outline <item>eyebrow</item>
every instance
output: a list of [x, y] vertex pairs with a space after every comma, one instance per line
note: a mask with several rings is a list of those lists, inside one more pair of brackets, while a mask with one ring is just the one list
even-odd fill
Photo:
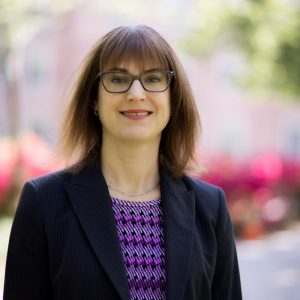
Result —
[[109, 72], [112, 71], [117, 71], [124, 72], [128, 73], [128, 70], [124, 68], [123, 68], [116, 67], [112, 68], [108, 70]]
[[[110, 72], [117, 71], [127, 73], [129, 73], [127, 69], [126, 68], [114, 67], [106, 71]], [[159, 71], [164, 69], [161, 68], [151, 68], [153, 69], [146, 70], [142, 70], [141, 74], [142, 73], [150, 72], [155, 71]]]

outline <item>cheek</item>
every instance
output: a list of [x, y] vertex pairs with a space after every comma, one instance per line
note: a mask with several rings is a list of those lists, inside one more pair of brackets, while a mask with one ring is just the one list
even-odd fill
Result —
[[101, 123], [105, 125], [108, 121], [109, 123], [109, 121], [111, 117], [111, 113], [110, 115], [109, 110], [107, 106], [102, 104], [99, 104], [98, 107], [98, 112], [99, 118]]
[[118, 113], [119, 109], [118, 108], [119, 102], [117, 98], [105, 97], [105, 96], [98, 100], [98, 112], [99, 118], [102, 124], [105, 125], [110, 124], [113, 122], [115, 122], [117, 117], [118, 117]]

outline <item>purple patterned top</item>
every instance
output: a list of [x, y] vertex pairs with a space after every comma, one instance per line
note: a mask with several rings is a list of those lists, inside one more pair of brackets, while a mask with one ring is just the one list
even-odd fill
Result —
[[123, 200], [116, 198], [112, 198], [112, 205], [116, 221], [118, 234], [125, 264], [130, 291], [131, 300], [166, 300], [166, 282], [165, 259], [162, 219], [162, 210], [160, 204], [160, 199], [142, 202], [138, 202]]

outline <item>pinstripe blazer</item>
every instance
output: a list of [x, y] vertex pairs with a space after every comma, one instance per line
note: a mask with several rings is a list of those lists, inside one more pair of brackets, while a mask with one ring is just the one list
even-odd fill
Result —
[[[31, 180], [24, 185], [14, 220], [11, 232], [7, 257], [4, 290], [4, 300], [17, 300], [21, 299], [40, 300], [54, 299], [58, 300], [99, 300], [103, 299], [114, 300], [130, 300], [129, 288], [107, 186], [98, 164], [75, 175], [64, 170]], [[242, 299], [237, 258], [231, 223], [227, 208], [224, 194], [221, 189], [198, 180], [186, 177], [180, 180], [172, 180], [165, 171], [161, 171], [161, 192], [163, 213], [167, 280], [167, 296], [169, 300], [238, 300]]]

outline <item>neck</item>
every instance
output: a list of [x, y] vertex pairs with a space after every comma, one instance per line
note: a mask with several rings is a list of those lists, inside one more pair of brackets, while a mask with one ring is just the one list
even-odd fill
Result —
[[[128, 194], [125, 198], [132, 200], [139, 200], [135, 197], [140, 195], [144, 199], [150, 199], [157, 196], [159, 189], [157, 184], [159, 180], [158, 154], [159, 148], [159, 142], [155, 143], [133, 143], [135, 144], [117, 142], [109, 140], [103, 140], [101, 152], [101, 166], [103, 174], [107, 183], [111, 188], [111, 194], [116, 197], [120, 196], [124, 198], [124, 193]], [[118, 193], [118, 191], [122, 191], [123, 193]]]

